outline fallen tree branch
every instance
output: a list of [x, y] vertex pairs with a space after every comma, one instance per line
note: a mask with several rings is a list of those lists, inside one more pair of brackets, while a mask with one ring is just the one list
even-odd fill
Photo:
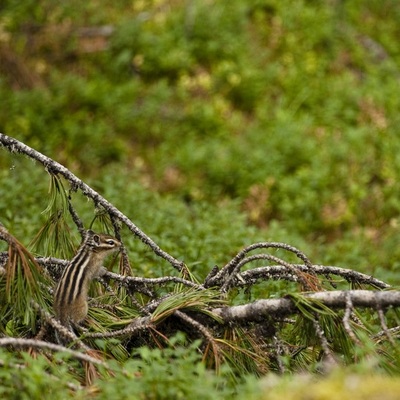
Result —
[[134, 336], [142, 332], [150, 329], [154, 327], [154, 325], [151, 321], [151, 317], [145, 316], [147, 317], [142, 317], [136, 318], [128, 325], [125, 328], [113, 331], [96, 333], [86, 333], [84, 338], [98, 338], [105, 339], [103, 338], [124, 337], [128, 337]]
[[298, 249], [294, 247], [284, 243], [272, 242], [261, 242], [250, 245], [243, 249], [227, 264], [219, 271], [215, 273], [215, 275], [207, 277], [206, 281], [208, 287], [215, 286], [220, 286], [222, 281], [226, 281], [231, 274], [235, 274], [239, 270], [238, 266], [240, 262], [244, 259], [249, 252], [260, 249], [281, 249], [285, 250], [294, 254], [308, 266], [312, 265], [306, 255]]
[[41, 163], [50, 174], [61, 174], [70, 184], [73, 191], [80, 189], [84, 196], [93, 200], [95, 205], [103, 207], [106, 212], [111, 216], [116, 218], [128, 227], [129, 230], [145, 244], [150, 247], [153, 252], [170, 263], [175, 268], [181, 272], [184, 267], [184, 263], [176, 259], [163, 250], [148, 236], [137, 227], [132, 221], [113, 205], [105, 199], [97, 192], [77, 177], [65, 167], [57, 162], [17, 140], [4, 134], [0, 133], [0, 144], [6, 148], [10, 153], [19, 153], [24, 154], [30, 158]]
[[94, 364], [103, 366], [109, 368], [106, 363], [98, 359], [78, 351], [72, 350], [64, 346], [51, 343], [40, 340], [30, 339], [25, 339], [10, 337], [6, 337], [4, 338], [0, 338], [0, 347], [9, 347], [7, 346], [26, 348], [34, 348], [44, 350], [49, 350], [55, 352], [62, 352], [68, 354], [77, 359], [81, 361], [85, 361]]
[[[332, 309], [345, 309], [350, 297], [353, 306], [361, 308], [372, 308], [376, 309], [380, 307], [385, 308], [392, 306], [395, 307], [400, 307], [400, 291], [380, 291], [355, 290], [351, 291], [332, 291], [309, 293], [304, 293], [304, 298], [309, 300], [318, 302]], [[281, 317], [298, 312], [294, 301], [288, 297], [276, 299], [266, 299], [260, 300], [244, 305], [216, 308], [212, 310], [215, 315], [223, 319], [225, 323], [232, 322], [259, 321], [272, 315]]]
[[[200, 289], [204, 289], [203, 285], [178, 277], [174, 276], [165, 276], [157, 278], [153, 278], [135, 277], [118, 274], [107, 270], [102, 277], [114, 280], [120, 282], [125, 286], [129, 287], [133, 287], [141, 285], [146, 285], [153, 286], [162, 285], [168, 283], [179, 283], [189, 287]], [[38, 264], [48, 268], [54, 266], [65, 268], [70, 261], [52, 257], [38, 257], [34, 259], [38, 262]], [[1, 261], [0, 264], [1, 267]]]
[[[331, 275], [336, 275], [343, 278], [350, 283], [365, 284], [370, 285], [378, 289], [387, 289], [391, 287], [390, 285], [369, 275], [350, 269], [331, 266], [316, 265], [308, 266], [301, 264], [295, 264], [296, 268], [304, 272], [308, 272], [310, 267], [315, 274], [328, 276]], [[291, 269], [281, 265], [274, 265], [255, 268], [245, 271], [238, 274], [240, 278], [234, 286], [245, 286], [251, 284], [255, 284], [258, 280], [275, 279], [283, 279], [295, 281], [297, 280], [297, 276], [293, 274]], [[253, 261], [257, 258], [253, 258]]]

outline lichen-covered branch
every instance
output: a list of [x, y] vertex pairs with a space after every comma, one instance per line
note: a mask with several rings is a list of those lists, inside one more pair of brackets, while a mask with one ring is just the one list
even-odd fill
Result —
[[[400, 291], [382, 291], [354, 290], [352, 291], [332, 291], [309, 293], [304, 293], [304, 298], [311, 301], [318, 302], [332, 309], [346, 309], [350, 297], [353, 306], [357, 308], [373, 308], [375, 309], [400, 306]], [[294, 301], [288, 297], [275, 299], [262, 299], [249, 304], [227, 307], [214, 308], [212, 311], [215, 315], [223, 319], [224, 323], [233, 322], [241, 322], [260, 321], [272, 315], [281, 317], [298, 312]]]
[[19, 153], [24, 154], [32, 159], [41, 163], [50, 174], [59, 174], [65, 178], [70, 184], [73, 190], [80, 190], [88, 198], [92, 199], [96, 205], [100, 205], [111, 216], [116, 218], [128, 227], [129, 230], [135, 235], [145, 244], [151, 248], [154, 253], [167, 261], [174, 267], [180, 271], [184, 268], [184, 264], [163, 250], [148, 236], [135, 225], [132, 221], [113, 205], [105, 199], [98, 193], [77, 177], [65, 167], [57, 162], [12, 137], [0, 133], [0, 144], [12, 153]]
[[[203, 285], [178, 277], [174, 276], [167, 276], [156, 278], [149, 278], [128, 276], [115, 273], [110, 271], [106, 271], [101, 277], [111, 279], [115, 281], [120, 282], [125, 286], [130, 287], [136, 287], [145, 285], [152, 286], [160, 286], [164, 284], [171, 283], [177, 283], [182, 284], [186, 286], [200, 289], [204, 289]], [[60, 268], [58, 267], [65, 268], [69, 261], [52, 257], [38, 257], [34, 260], [36, 260], [38, 264], [44, 266], [49, 270], [53, 267]]]
[[[292, 274], [292, 270], [282, 265], [273, 265], [271, 266], [258, 267], [241, 272], [235, 286], [243, 286], [252, 285], [259, 281], [271, 279], [283, 279], [291, 281], [297, 281], [297, 276]], [[371, 286], [378, 289], [387, 289], [391, 287], [390, 285], [378, 279], [366, 274], [350, 269], [332, 266], [312, 265], [311, 268], [315, 274], [324, 276], [335, 275], [339, 276], [351, 283], [363, 284]], [[308, 272], [311, 267], [301, 264], [295, 264], [297, 269], [304, 272]]]
[[88, 362], [90, 363], [107, 367], [107, 364], [100, 360], [96, 358], [90, 356], [81, 352], [72, 350], [64, 346], [59, 345], [39, 340], [31, 339], [25, 339], [9, 337], [0, 338], [0, 347], [10, 347], [10, 346], [18, 348], [34, 348], [44, 350], [48, 350], [56, 352], [61, 352], [66, 353], [79, 360]]
[[207, 282], [207, 287], [216, 286], [222, 286], [227, 278], [229, 280], [229, 276], [238, 272], [238, 265], [246, 256], [249, 252], [260, 249], [282, 249], [290, 252], [294, 254], [308, 266], [312, 265], [310, 261], [306, 255], [298, 249], [294, 247], [284, 243], [272, 242], [263, 242], [259, 243], [256, 243], [246, 247], [242, 250], [227, 264], [219, 271], [215, 273], [215, 275], [208, 277]]

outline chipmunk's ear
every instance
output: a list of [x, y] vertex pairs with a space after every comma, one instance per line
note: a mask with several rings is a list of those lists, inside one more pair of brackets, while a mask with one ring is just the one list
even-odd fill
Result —
[[98, 245], [100, 245], [100, 236], [98, 234], [94, 234], [94, 232], [92, 238], [95, 244], [96, 243]]
[[89, 230], [86, 231], [85, 241], [92, 241], [97, 244], [99, 244], [100, 240], [100, 239], [99, 235], [95, 234], [95, 232], [89, 229]]

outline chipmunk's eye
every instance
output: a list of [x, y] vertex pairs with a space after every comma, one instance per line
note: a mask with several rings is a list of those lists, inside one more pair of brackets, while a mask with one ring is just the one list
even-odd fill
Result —
[[115, 241], [110, 239], [111, 240], [107, 240], [106, 243], [109, 245], [115, 245], [116, 244]]

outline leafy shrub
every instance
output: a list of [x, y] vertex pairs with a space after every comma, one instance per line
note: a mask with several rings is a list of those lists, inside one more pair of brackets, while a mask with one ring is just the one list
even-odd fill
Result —
[[117, 377], [118, 384], [113, 384], [113, 380], [98, 381], [101, 394], [101, 399], [133, 397], [148, 399], [223, 399], [233, 394], [233, 390], [229, 383], [230, 377], [226, 370], [219, 377], [214, 373], [206, 369], [196, 348], [198, 343], [186, 347], [181, 335], [171, 339], [171, 347], [162, 350], [158, 349], [141, 348], [133, 355], [133, 359], [127, 362], [124, 366], [125, 373]]

